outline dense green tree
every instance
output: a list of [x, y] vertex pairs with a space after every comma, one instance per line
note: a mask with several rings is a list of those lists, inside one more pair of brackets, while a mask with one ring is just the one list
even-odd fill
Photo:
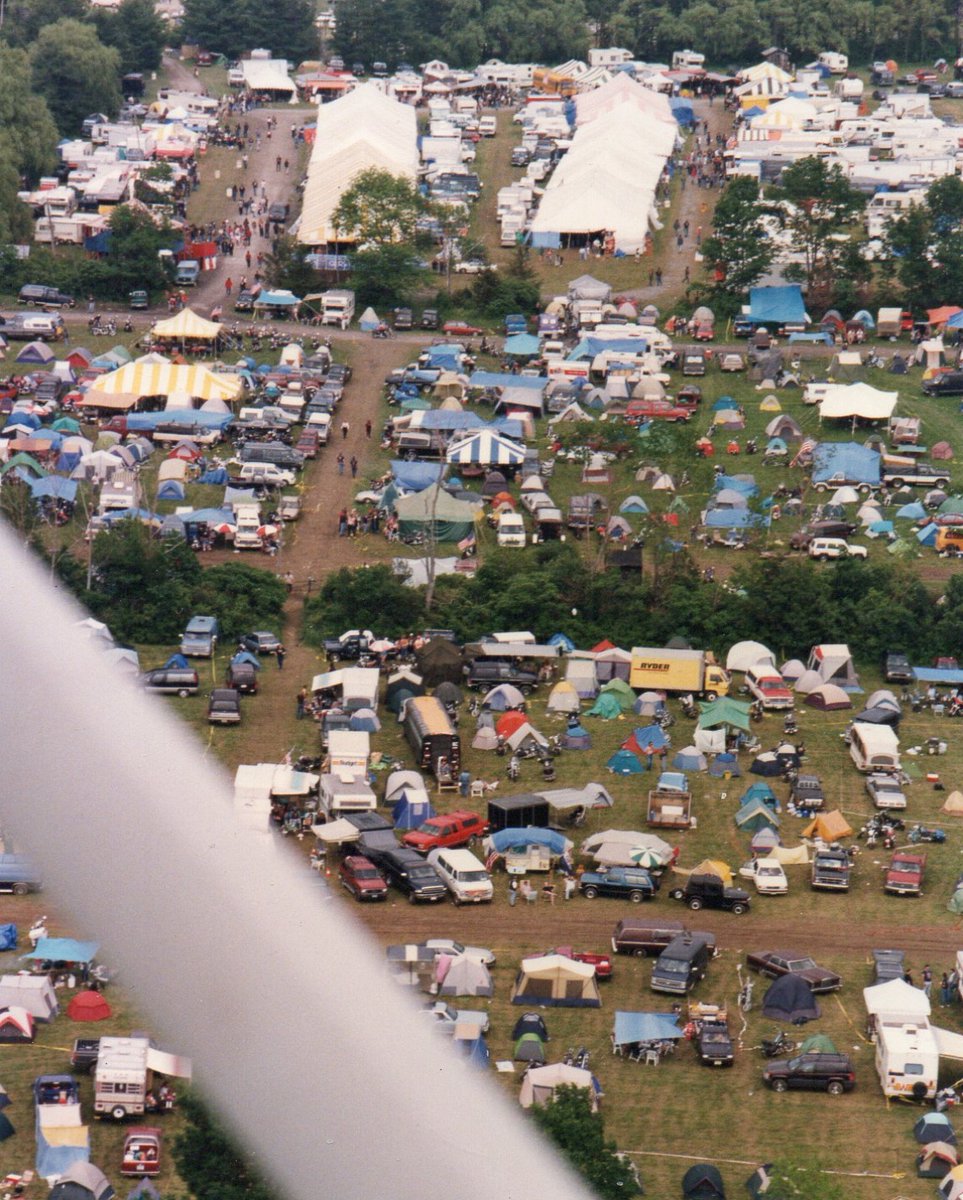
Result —
[[7, 162], [30, 183], [34, 183], [39, 175], [52, 169], [56, 161], [57, 130], [45, 101], [34, 93], [30, 61], [27, 52], [0, 44], [0, 161]]
[[158, 226], [146, 211], [127, 205], [121, 205], [115, 208], [110, 218], [110, 253], [104, 264], [112, 282], [112, 295], [123, 296], [135, 288], [162, 289], [168, 281], [157, 251], [170, 245], [172, 234], [167, 226]]
[[956, 302], [959, 292], [959, 281], [963, 267], [963, 182], [955, 175], [934, 182], [927, 191], [925, 203], [912, 207], [889, 225], [884, 242], [888, 269], [899, 281], [906, 303], [914, 308]]
[[387, 244], [357, 251], [352, 257], [352, 281], [359, 304], [384, 309], [399, 307], [409, 302], [424, 277], [425, 273], [417, 254], [412, 246], [405, 244]]
[[[17, 198], [17, 194], [20, 189], [21, 180], [13, 164], [12, 157], [5, 149], [3, 132], [0, 132], [0, 245], [7, 246], [30, 243], [33, 239], [34, 227], [33, 215], [30, 209]], [[4, 271], [4, 278], [8, 280], [12, 277]]]
[[307, 293], [318, 290], [318, 273], [307, 264], [304, 246], [300, 245], [294, 237], [284, 235], [278, 239], [273, 250], [269, 254], [265, 262], [263, 270], [266, 282], [273, 287], [288, 289], [301, 298]]
[[342, 233], [346, 239], [355, 239], [360, 246], [371, 245], [378, 246], [400, 242], [413, 243], [415, 238], [415, 228], [418, 218], [425, 210], [425, 203], [414, 182], [407, 178], [379, 168], [370, 168], [358, 173], [341, 197], [332, 217], [332, 225]]
[[41, 29], [60, 20], [70, 18], [80, 21], [88, 20], [90, 12], [89, 5], [83, 0], [7, 0], [3, 34], [10, 45], [29, 49], [37, 39]]
[[255, 1172], [253, 1166], [240, 1152], [229, 1135], [193, 1093], [186, 1093], [179, 1098], [179, 1110], [187, 1119], [186, 1126], [173, 1142], [173, 1157], [179, 1174], [190, 1194], [198, 1200], [271, 1200], [275, 1189], [269, 1189]]
[[394, 637], [421, 627], [424, 622], [423, 590], [409, 587], [385, 565], [351, 570], [343, 569], [328, 577], [317, 594], [309, 598], [305, 605], [304, 638], [310, 645], [321, 646], [325, 637], [337, 636], [345, 630], [369, 622], [374, 624], [380, 636]]
[[101, 41], [106, 45], [116, 48], [120, 56], [120, 69], [123, 74], [156, 70], [160, 65], [167, 34], [167, 27], [154, 10], [152, 0], [124, 0], [116, 10], [94, 9], [94, 21]]
[[274, 572], [240, 563], [231, 562], [214, 566], [204, 570], [194, 591], [193, 604], [197, 611], [216, 612], [222, 629], [222, 635], [225, 640], [235, 639], [254, 629], [271, 629], [280, 634], [283, 608], [287, 593], [284, 583]]
[[779, 185], [768, 189], [766, 196], [782, 226], [790, 234], [793, 246], [804, 258], [799, 268], [791, 267], [787, 272], [805, 281], [808, 295], [813, 298], [829, 296], [845, 244], [837, 239], [854, 222], [865, 206], [866, 198], [851, 185], [838, 165], [829, 166], [824, 159], [813, 156], [799, 160], [783, 170]]
[[270, 5], [257, 4], [250, 0], [185, 0], [184, 39], [230, 58], [236, 58], [253, 47], [268, 47], [275, 56], [288, 59], [295, 63], [311, 57], [318, 57], [318, 39], [313, 23], [316, 10], [309, 0], [276, 0]]
[[45, 99], [59, 131], [64, 134], [78, 134], [84, 117], [94, 112], [117, 113], [122, 99], [119, 86], [120, 56], [118, 50], [102, 45], [93, 26], [74, 19], [65, 19], [43, 26], [30, 51], [34, 89]]
[[631, 1163], [619, 1155], [614, 1143], [605, 1141], [602, 1113], [592, 1111], [590, 1096], [585, 1089], [569, 1085], [556, 1088], [551, 1100], [546, 1104], [534, 1106], [530, 1111], [536, 1124], [558, 1147], [595, 1193], [604, 1200], [627, 1199], [642, 1194], [637, 1174]]
[[733, 315], [744, 301], [748, 289], [766, 274], [773, 260], [774, 250], [766, 230], [757, 181], [747, 176], [737, 176], [726, 187], [714, 213], [712, 234], [704, 240], [702, 251], [705, 260], [712, 274], [706, 290], [719, 309], [718, 315]]
[[92, 550], [94, 571], [93, 589], [88, 598], [92, 611], [109, 625], [118, 641], [161, 643], [176, 641], [191, 610], [194, 591], [200, 580], [201, 568], [195, 556], [183, 539], [156, 539], [146, 527], [135, 521], [126, 521], [109, 531], [97, 534]]

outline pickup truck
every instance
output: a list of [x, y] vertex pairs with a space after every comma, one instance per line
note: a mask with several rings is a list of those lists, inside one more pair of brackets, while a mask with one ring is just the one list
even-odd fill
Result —
[[353, 631], [342, 635], [338, 638], [324, 639], [324, 651], [331, 664], [340, 661], [355, 661], [369, 653], [369, 647], [372, 640], [368, 633], [360, 633]]
[[79, 1038], [74, 1041], [70, 1056], [70, 1063], [74, 1069], [88, 1073], [92, 1071], [98, 1061], [100, 1042], [100, 1038]]
[[884, 467], [881, 478], [884, 486], [898, 488], [905, 486], [917, 486], [944, 489], [949, 485], [950, 477], [945, 468], [939, 468], [923, 462], [912, 462], [900, 466]]
[[884, 891], [889, 894], [905, 896], [917, 896], [921, 895], [927, 855], [915, 852], [895, 851], [886, 872], [884, 883]]
[[848, 853], [843, 847], [834, 844], [815, 850], [812, 866], [811, 887], [815, 890], [849, 891], [852, 862]]

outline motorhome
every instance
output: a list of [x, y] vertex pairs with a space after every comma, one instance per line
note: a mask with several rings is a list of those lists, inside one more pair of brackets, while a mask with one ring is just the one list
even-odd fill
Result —
[[939, 1047], [936, 1034], [925, 1017], [908, 1020], [899, 1017], [876, 1014], [874, 1025], [876, 1044], [875, 1064], [884, 1094], [919, 1103], [933, 1098], [936, 1094], [939, 1068]]
[[875, 771], [898, 772], [901, 766], [898, 737], [891, 727], [884, 725], [875, 725], [863, 722], [855, 722], [850, 729], [850, 751], [851, 757], [858, 770], [865, 772]]
[[921, 188], [904, 191], [878, 191], [872, 197], [865, 210], [865, 219], [866, 231], [869, 238], [883, 237], [893, 221], [904, 215], [913, 207], [922, 203], [925, 198], [925, 193]]
[[147, 1097], [152, 1088], [154, 1073], [191, 1079], [191, 1060], [164, 1052], [152, 1046], [148, 1037], [101, 1037], [94, 1074], [94, 1111], [97, 1116], [109, 1116], [118, 1121], [130, 1116], [139, 1116], [145, 1112]]
[[234, 512], [235, 520], [234, 549], [248, 549], [261, 550], [264, 546], [264, 541], [261, 532], [262, 524], [260, 510], [257, 504], [241, 504], [235, 505]]

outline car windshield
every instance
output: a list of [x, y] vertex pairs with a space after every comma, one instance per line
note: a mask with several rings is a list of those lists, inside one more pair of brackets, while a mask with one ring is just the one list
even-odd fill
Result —
[[787, 968], [791, 971], [800, 971], [810, 969], [816, 967], [816, 964], [812, 958], [808, 957], [787, 960]]
[[904, 874], [921, 874], [921, 865], [915, 862], [897, 861], [894, 865], [894, 869]]
[[458, 878], [460, 882], [476, 883], [487, 882], [488, 876], [484, 870], [476, 871], [463, 871], [458, 873]]
[[689, 964], [686, 960], [668, 959], [663, 958], [658, 965], [658, 969], [661, 973], [670, 974], [686, 974]]
[[354, 874], [357, 879], [362, 880], [380, 880], [380, 877], [376, 869], [372, 868], [363, 868], [355, 871]]

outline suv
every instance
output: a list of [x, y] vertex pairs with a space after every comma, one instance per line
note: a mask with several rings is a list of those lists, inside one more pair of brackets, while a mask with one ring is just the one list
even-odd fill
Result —
[[18, 294], [18, 304], [35, 306], [44, 309], [65, 307], [72, 308], [75, 304], [74, 298], [56, 288], [34, 284], [24, 284]]
[[889, 894], [907, 896], [921, 896], [926, 863], [926, 854], [897, 850], [893, 855], [885, 876], [884, 891]]
[[687, 993], [704, 978], [713, 953], [712, 947], [707, 940], [697, 935], [683, 934], [674, 939], [662, 952], [653, 967], [650, 985], [653, 991], [680, 994]]
[[402, 845], [425, 853], [438, 847], [466, 845], [476, 838], [484, 836], [489, 830], [489, 823], [476, 813], [465, 811], [458, 811], [445, 815], [437, 815], [428, 819], [419, 829], [406, 832], [402, 839]]
[[805, 1053], [790, 1059], [773, 1061], [763, 1071], [763, 1081], [776, 1092], [784, 1092], [790, 1089], [824, 1090], [833, 1096], [855, 1088], [855, 1073], [852, 1061], [845, 1054]]
[[407, 330], [413, 328], [413, 316], [411, 308], [399, 308], [394, 310], [393, 319], [393, 327], [397, 330]]
[[579, 882], [579, 889], [585, 898], [593, 899], [599, 896], [627, 899], [633, 903], [640, 903], [645, 900], [654, 898], [658, 887], [657, 878], [647, 870], [635, 867], [614, 867], [607, 871], [585, 872]]
[[826, 519], [812, 522], [791, 534], [789, 541], [790, 548], [794, 550], [807, 550], [814, 539], [824, 537], [838, 537], [845, 538], [856, 532], [857, 526], [852, 522]]
[[387, 896], [387, 883], [382, 875], [371, 861], [360, 855], [349, 855], [341, 863], [339, 869], [339, 881], [357, 900], [384, 900]]
[[189, 621], [182, 636], [179, 649], [181, 654], [187, 657], [213, 657], [217, 645], [219, 634], [219, 623], [217, 617], [201, 615], [194, 615]]
[[807, 773], [797, 775], [791, 785], [789, 798], [792, 803], [809, 812], [822, 810], [825, 802], [825, 796], [824, 789], [819, 776]]
[[438, 309], [429, 308], [423, 310], [420, 324], [422, 329], [429, 330], [434, 330], [438, 328], [439, 320]]
[[465, 670], [468, 688], [491, 688], [502, 683], [510, 683], [527, 696], [538, 684], [538, 675], [533, 671], [517, 667], [506, 661], [495, 659], [475, 659]]
[[884, 680], [889, 683], [910, 684], [914, 681], [913, 671], [908, 656], [899, 652], [889, 652], [884, 656], [883, 665]]
[[257, 655], [264, 654], [274, 654], [281, 645], [280, 639], [270, 631], [259, 630], [244, 635], [241, 639], [241, 644], [245, 650]]
[[750, 895], [742, 889], [726, 886], [718, 876], [706, 874], [699, 875], [693, 874], [688, 879], [683, 887], [675, 887], [669, 894], [672, 899], [683, 901], [692, 911], [698, 911], [704, 908], [718, 908], [740, 916], [750, 910]]
[[929, 396], [952, 396], [963, 395], [963, 371], [943, 371], [928, 379], [924, 379], [922, 383], [922, 391]]
[[695, 1045], [698, 1058], [703, 1065], [726, 1067], [734, 1064], [734, 1047], [727, 1020], [724, 1016], [711, 1019], [704, 1019], [697, 1023], [697, 1031], [695, 1037]]
[[151, 691], [167, 694], [176, 694], [182, 698], [195, 694], [199, 688], [199, 678], [197, 672], [188, 668], [160, 668], [145, 672], [142, 677], [143, 686]]
[[824, 561], [846, 557], [868, 558], [868, 552], [866, 547], [858, 545], [851, 545], [841, 538], [826, 537], [814, 538], [808, 548], [809, 557]]
[[210, 724], [239, 724], [241, 719], [239, 692], [236, 688], [216, 688], [210, 693], [207, 716]]
[[258, 690], [258, 670], [251, 662], [231, 662], [227, 669], [225, 681], [228, 688], [232, 688], [243, 694], [256, 694]]

